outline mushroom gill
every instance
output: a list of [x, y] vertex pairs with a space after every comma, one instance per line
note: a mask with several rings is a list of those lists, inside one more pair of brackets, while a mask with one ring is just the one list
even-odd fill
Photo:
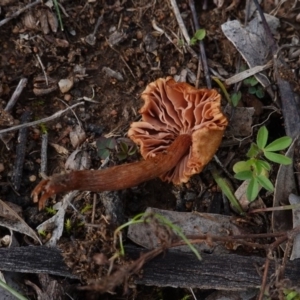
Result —
[[149, 84], [141, 96], [144, 101], [144, 105], [140, 110], [142, 117], [142, 121], [132, 123], [128, 133], [129, 137], [140, 146], [140, 150], [144, 160], [166, 151], [178, 135], [187, 134], [191, 135], [192, 143], [188, 151], [174, 168], [160, 176], [162, 180], [171, 182], [178, 184], [188, 181], [190, 177], [194, 174], [200, 173], [206, 164], [212, 159], [220, 144], [228, 122], [220, 107], [221, 97], [217, 91], [212, 89], [198, 89], [186, 83], [176, 83], [171, 76], [165, 79], [161, 78]]

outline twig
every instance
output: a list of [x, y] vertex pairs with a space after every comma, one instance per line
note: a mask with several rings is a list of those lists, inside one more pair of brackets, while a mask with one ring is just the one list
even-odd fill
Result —
[[40, 65], [44, 75], [46, 84], [47, 86], [49, 85], [48, 80], [47, 74], [46, 73], [45, 68], [41, 60], [39, 55], [37, 54], [36, 53], [36, 57]]
[[22, 78], [19, 82], [17, 87], [11, 97], [6, 106], [4, 110], [8, 112], [11, 112], [12, 109], [16, 103], [16, 102], [18, 99], [24, 88], [27, 84], [27, 78]]
[[41, 171], [42, 177], [47, 174], [47, 157], [48, 139], [48, 133], [46, 132], [42, 134], [41, 154], [41, 168], [40, 173]]
[[[199, 41], [199, 47], [201, 58], [202, 65], [206, 82], [207, 87], [210, 89], [212, 88], [211, 78], [210, 77], [205, 50], [203, 40]], [[189, 0], [189, 4], [192, 14], [195, 27], [196, 31], [200, 29], [199, 23], [197, 18], [197, 14], [195, 9], [195, 5], [193, 0]]]
[[24, 128], [37, 125], [41, 123], [44, 123], [55, 119], [60, 117], [63, 114], [71, 109], [72, 109], [80, 105], [83, 105], [84, 103], [85, 102], [80, 102], [63, 110], [61, 110], [57, 112], [51, 116], [35, 121], [19, 125], [13, 127], [0, 130], [0, 134], [1, 134], [18, 130], [22, 128]]
[[[19, 132], [18, 139], [18, 143], [16, 147], [16, 156], [12, 178], [12, 184], [17, 192], [20, 188], [22, 180], [24, 162], [25, 158], [26, 150], [26, 145], [28, 133], [28, 129], [26, 128], [22, 128]], [[26, 122], [30, 119], [31, 115], [31, 111], [26, 111], [22, 114], [21, 118], [21, 122]]]
[[176, 0], [170, 0], [171, 5], [173, 9], [177, 22], [184, 37], [188, 45], [190, 44], [190, 38], [186, 28], [179, 10], [177, 5]]
[[8, 22], [12, 19], [19, 16], [21, 14], [28, 9], [42, 2], [42, 0], [36, 0], [36, 1], [27, 5], [16, 12], [14, 13], [10, 16], [9, 17], [4, 19], [5, 20], [0, 21], [0, 27]]
[[[260, 288], [260, 292], [258, 300], [263, 300], [264, 296], [265, 289], [267, 282], [267, 277], [269, 269], [270, 263], [270, 258], [267, 256], [264, 266], [264, 271], [262, 279], [261, 287]], [[271, 251], [270, 252], [271, 254]]]

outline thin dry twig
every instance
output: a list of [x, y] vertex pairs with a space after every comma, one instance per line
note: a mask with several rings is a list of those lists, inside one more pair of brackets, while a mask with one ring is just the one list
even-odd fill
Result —
[[[206, 56], [203, 40], [199, 41], [199, 47], [201, 58], [202, 65], [204, 73], [204, 76], [206, 80], [206, 84], [209, 89], [213, 88], [212, 87], [212, 85], [209, 70]], [[189, 0], [189, 5], [191, 10], [196, 31], [200, 29], [199, 23], [198, 21], [197, 14], [195, 9], [195, 5], [193, 0]]]
[[[26, 147], [28, 132], [27, 128], [21, 128], [19, 132], [18, 138], [18, 142], [16, 146], [16, 156], [13, 170], [12, 183], [16, 191], [20, 190], [23, 174], [23, 169], [25, 158], [26, 151]], [[22, 114], [21, 118], [21, 122], [28, 122], [28, 120], [30, 120], [31, 115], [31, 111], [26, 111]]]
[[183, 35], [188, 45], [190, 44], [190, 38], [188, 32], [184, 23], [178, 7], [176, 1], [177, 0], [170, 0], [170, 2], [178, 24]]
[[38, 4], [42, 2], [42, 0], [36, 0], [36, 1], [27, 5], [16, 12], [14, 13], [10, 16], [6, 18], [1, 21], [0, 22], [0, 27], [5, 24], [9, 22], [12, 19], [17, 17], [25, 11], [30, 8], [33, 7]]
[[23, 90], [26, 86], [28, 81], [27, 78], [22, 78], [19, 82], [17, 87], [11, 97], [6, 106], [4, 110], [8, 112], [12, 112], [11, 111], [19, 98]]
[[18, 130], [22, 128], [24, 128], [37, 125], [43, 123], [54, 120], [54, 119], [58, 118], [63, 114], [71, 109], [72, 109], [80, 105], [83, 105], [84, 103], [85, 102], [80, 102], [63, 110], [61, 110], [55, 113], [51, 116], [35, 121], [19, 125], [4, 129], [0, 130], [0, 134], [1, 134]]
[[41, 152], [41, 166], [40, 173], [46, 176], [47, 172], [47, 157], [48, 139], [48, 133], [46, 132], [42, 134]]

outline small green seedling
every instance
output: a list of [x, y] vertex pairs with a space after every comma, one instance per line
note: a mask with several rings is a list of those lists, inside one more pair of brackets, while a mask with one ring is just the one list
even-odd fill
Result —
[[62, 31], [64, 31], [64, 29], [62, 19], [61, 17], [59, 5], [57, 0], [55, 0], [53, 1], [56, 12], [59, 20], [60, 26]]
[[83, 214], [91, 210], [92, 210], [93, 206], [94, 205], [88, 204], [87, 204], [81, 209], [80, 213], [81, 211], [81, 214]]
[[192, 45], [192, 46], [196, 44], [199, 41], [203, 40], [206, 35], [206, 33], [205, 29], [198, 29], [195, 33], [193, 37], [192, 37], [190, 41], [190, 45]]
[[72, 223], [70, 219], [68, 219], [70, 218], [66, 219], [64, 226], [67, 233], [70, 234], [72, 227]]
[[121, 161], [126, 159], [129, 157], [134, 155], [137, 151], [137, 147], [131, 140], [127, 139], [122, 139], [119, 143], [117, 149], [117, 155], [116, 153], [117, 158]]
[[247, 87], [248, 85], [248, 92], [251, 94], [256, 95], [256, 97], [260, 98], [260, 99], [264, 97], [265, 93], [264, 89], [263, 88], [259, 83], [255, 77], [253, 76], [250, 77], [245, 79], [243, 82]]
[[45, 238], [47, 235], [46, 231], [44, 230], [39, 230], [38, 233], [41, 237]]
[[101, 137], [96, 141], [96, 145], [98, 150], [98, 155], [101, 159], [105, 159], [109, 156], [110, 152], [114, 150], [117, 144], [115, 138], [109, 138]]
[[290, 289], [286, 289], [282, 292], [284, 293], [285, 300], [300, 300], [300, 293], [294, 290]]
[[45, 211], [49, 214], [51, 215], [55, 215], [57, 213], [57, 209], [56, 211], [53, 207], [45, 207]]
[[267, 145], [268, 136], [268, 132], [267, 128], [263, 125], [258, 131], [256, 143], [252, 143], [247, 155], [250, 160], [237, 162], [233, 167], [233, 171], [236, 173], [234, 177], [237, 179], [249, 181], [249, 183], [246, 192], [247, 199], [251, 201], [255, 200], [259, 192], [259, 185], [269, 191], [273, 191], [274, 187], [270, 180], [269, 181], [268, 176], [271, 166], [266, 160], [262, 159], [264, 157], [270, 161], [280, 164], [285, 165], [291, 164], [291, 159], [281, 154], [275, 153], [276, 151], [280, 151], [286, 149], [291, 144], [292, 140], [290, 137], [286, 136], [280, 138]]

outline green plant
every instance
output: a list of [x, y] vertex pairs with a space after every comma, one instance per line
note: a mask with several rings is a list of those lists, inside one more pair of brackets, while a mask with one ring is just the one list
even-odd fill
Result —
[[49, 214], [51, 215], [55, 215], [57, 213], [57, 209], [56, 211], [53, 207], [45, 207], [45, 211]]
[[291, 289], [286, 289], [283, 291], [285, 298], [283, 299], [288, 300], [300, 300], [300, 296], [299, 292], [296, 291]]
[[248, 85], [248, 92], [251, 94], [255, 95], [260, 99], [264, 97], [265, 93], [264, 89], [263, 88], [259, 83], [255, 77], [253, 76], [250, 77], [245, 79], [243, 82], [247, 87]]
[[[28, 300], [28, 298], [26, 298], [26, 297], [22, 295], [14, 289], [12, 288], [8, 285], [2, 280], [0, 278], [0, 287], [5, 290], [12, 294], [16, 299], [23, 300]], [[5, 296], [2, 298], [6, 298]]]
[[196, 44], [199, 41], [203, 40], [206, 34], [206, 33], [205, 29], [198, 29], [193, 36], [190, 41], [190, 45], [192, 45], [192, 46]]
[[236, 92], [232, 93], [230, 97], [232, 105], [235, 107], [236, 107], [241, 99], [242, 94], [241, 93], [239, 90], [238, 92]]
[[70, 219], [68, 219], [70, 218], [66, 219], [64, 226], [67, 233], [70, 234], [72, 227], [72, 223]]
[[117, 149], [117, 153], [116, 155], [119, 160], [124, 160], [133, 155], [137, 152], [137, 147], [131, 140], [127, 139], [122, 139], [119, 143]]
[[96, 145], [98, 150], [98, 155], [101, 159], [105, 159], [109, 156], [110, 152], [110, 151], [114, 150], [117, 144], [115, 138], [109, 138], [101, 137], [96, 141]]
[[39, 230], [38, 233], [41, 237], [45, 238], [47, 235], [46, 231], [42, 230]]
[[62, 20], [59, 7], [58, 2], [59, 1], [55, 0], [53, 1], [55, 8], [59, 21], [60, 25], [62, 31], [64, 31], [64, 29]]
[[46, 134], [48, 132], [47, 125], [46, 127], [45, 123], [41, 123], [40, 126], [40, 127], [42, 134]]
[[268, 177], [271, 166], [266, 160], [262, 159], [264, 157], [269, 160], [276, 163], [286, 165], [291, 164], [291, 159], [281, 154], [275, 153], [274, 152], [286, 149], [290, 145], [292, 141], [291, 137], [285, 136], [280, 138], [267, 145], [268, 136], [268, 132], [267, 127], [263, 126], [259, 130], [257, 136], [256, 143], [252, 143], [248, 152], [246, 156], [250, 159], [249, 160], [237, 162], [233, 167], [233, 171], [236, 173], [234, 177], [240, 180], [245, 180], [249, 182], [246, 192], [246, 195], [249, 201], [254, 201], [258, 194], [260, 186], [264, 188], [269, 191], [273, 191], [274, 187]]
[[93, 207], [94, 206], [90, 204], [86, 204], [81, 210], [81, 212], [80, 210], [81, 214], [83, 214], [88, 211], [92, 209]]

